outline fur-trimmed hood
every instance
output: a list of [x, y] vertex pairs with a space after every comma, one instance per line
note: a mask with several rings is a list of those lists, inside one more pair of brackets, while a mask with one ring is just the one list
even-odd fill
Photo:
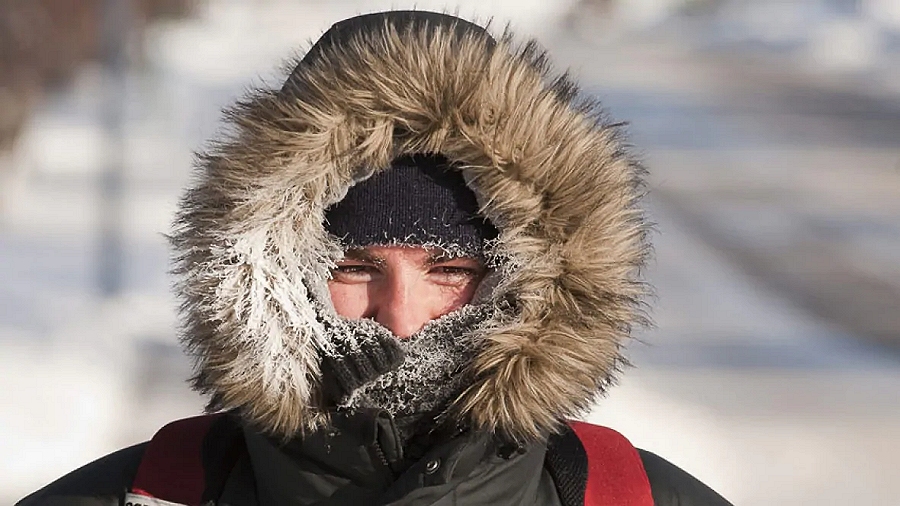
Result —
[[318, 356], [328, 345], [328, 327], [339, 321], [330, 305], [326, 283], [342, 248], [323, 228], [324, 209], [342, 199], [350, 185], [388, 167], [391, 160], [406, 153], [441, 153], [460, 166], [484, 213], [500, 230], [495, 253], [504, 261], [501, 278], [486, 297], [496, 310], [480, 333], [467, 387], [453, 405], [453, 413], [477, 427], [520, 439], [533, 439], [554, 430], [562, 419], [583, 413], [613, 380], [623, 361], [621, 350], [634, 325], [643, 323], [642, 301], [646, 289], [638, 274], [648, 255], [645, 218], [638, 206], [642, 192], [641, 169], [624, 148], [617, 127], [604, 121], [595, 103], [582, 99], [566, 76], [551, 75], [546, 58], [533, 43], [518, 45], [509, 33], [495, 40], [473, 24], [445, 15], [417, 12], [397, 12], [359, 17], [335, 25], [297, 64], [281, 90], [257, 90], [227, 112], [230, 133], [198, 158], [198, 180], [183, 198], [173, 237], [185, 329], [184, 340], [196, 359], [196, 387], [214, 396], [221, 408], [238, 408], [244, 417], [274, 434], [288, 435], [323, 422]]

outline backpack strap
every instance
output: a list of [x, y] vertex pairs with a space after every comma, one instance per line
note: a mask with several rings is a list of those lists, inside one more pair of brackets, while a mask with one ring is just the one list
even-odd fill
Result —
[[228, 474], [243, 451], [243, 442], [239, 425], [226, 414], [221, 413], [194, 417], [171, 422], [159, 430], [147, 445], [129, 492], [125, 497], [125, 506], [199, 506], [209, 501], [215, 501], [221, 492]]
[[585, 504], [585, 494], [588, 477], [588, 458], [584, 448], [575, 432], [568, 426], [563, 426], [559, 432], [550, 435], [545, 460], [547, 469], [556, 487], [562, 506], [581, 506]]
[[648, 478], [637, 450], [625, 437], [612, 429], [581, 422], [570, 422], [560, 433], [552, 436], [548, 442], [547, 465], [559, 493], [563, 506], [652, 506], [654, 503]]
[[582, 444], [587, 455], [588, 464], [587, 483], [584, 502], [585, 506], [615, 505], [628, 506], [653, 506], [654, 502], [648, 477], [637, 449], [621, 434], [611, 428], [573, 421], [568, 423]]

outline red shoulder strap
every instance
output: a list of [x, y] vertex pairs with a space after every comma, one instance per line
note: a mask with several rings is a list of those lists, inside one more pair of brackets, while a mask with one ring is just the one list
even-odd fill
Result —
[[222, 414], [212, 414], [184, 419], [172, 422], [162, 428], [156, 433], [148, 444], [132, 484], [131, 491], [126, 498], [126, 504], [162, 506], [174, 505], [197, 506], [201, 504], [206, 486], [206, 480], [202, 457], [202, 451], [204, 440], [212, 425]]
[[638, 451], [624, 436], [612, 429], [581, 422], [570, 421], [570, 425], [582, 443], [588, 458], [588, 476], [584, 502], [584, 506], [653, 506], [654, 503], [648, 478]]

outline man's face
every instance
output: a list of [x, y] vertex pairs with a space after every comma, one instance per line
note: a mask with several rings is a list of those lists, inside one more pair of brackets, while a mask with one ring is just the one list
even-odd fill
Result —
[[421, 329], [430, 321], [445, 315], [469, 303], [486, 272], [483, 262], [471, 257], [452, 257], [440, 248], [397, 246], [371, 246], [366, 248], [349, 250], [333, 271], [329, 286], [332, 301], [338, 315], [352, 319], [369, 318], [383, 325], [399, 338], [409, 337]]

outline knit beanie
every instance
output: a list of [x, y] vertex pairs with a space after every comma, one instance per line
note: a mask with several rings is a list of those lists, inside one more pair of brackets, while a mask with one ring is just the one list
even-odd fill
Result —
[[415, 154], [403, 156], [393, 161], [390, 167], [351, 187], [344, 199], [325, 211], [325, 229], [340, 239], [345, 247], [364, 247], [374, 245], [425, 245], [443, 248], [452, 254], [479, 256], [483, 254], [487, 242], [497, 237], [498, 232], [491, 222], [480, 215], [476, 196], [466, 184], [461, 172], [452, 166], [444, 156], [435, 154]]

